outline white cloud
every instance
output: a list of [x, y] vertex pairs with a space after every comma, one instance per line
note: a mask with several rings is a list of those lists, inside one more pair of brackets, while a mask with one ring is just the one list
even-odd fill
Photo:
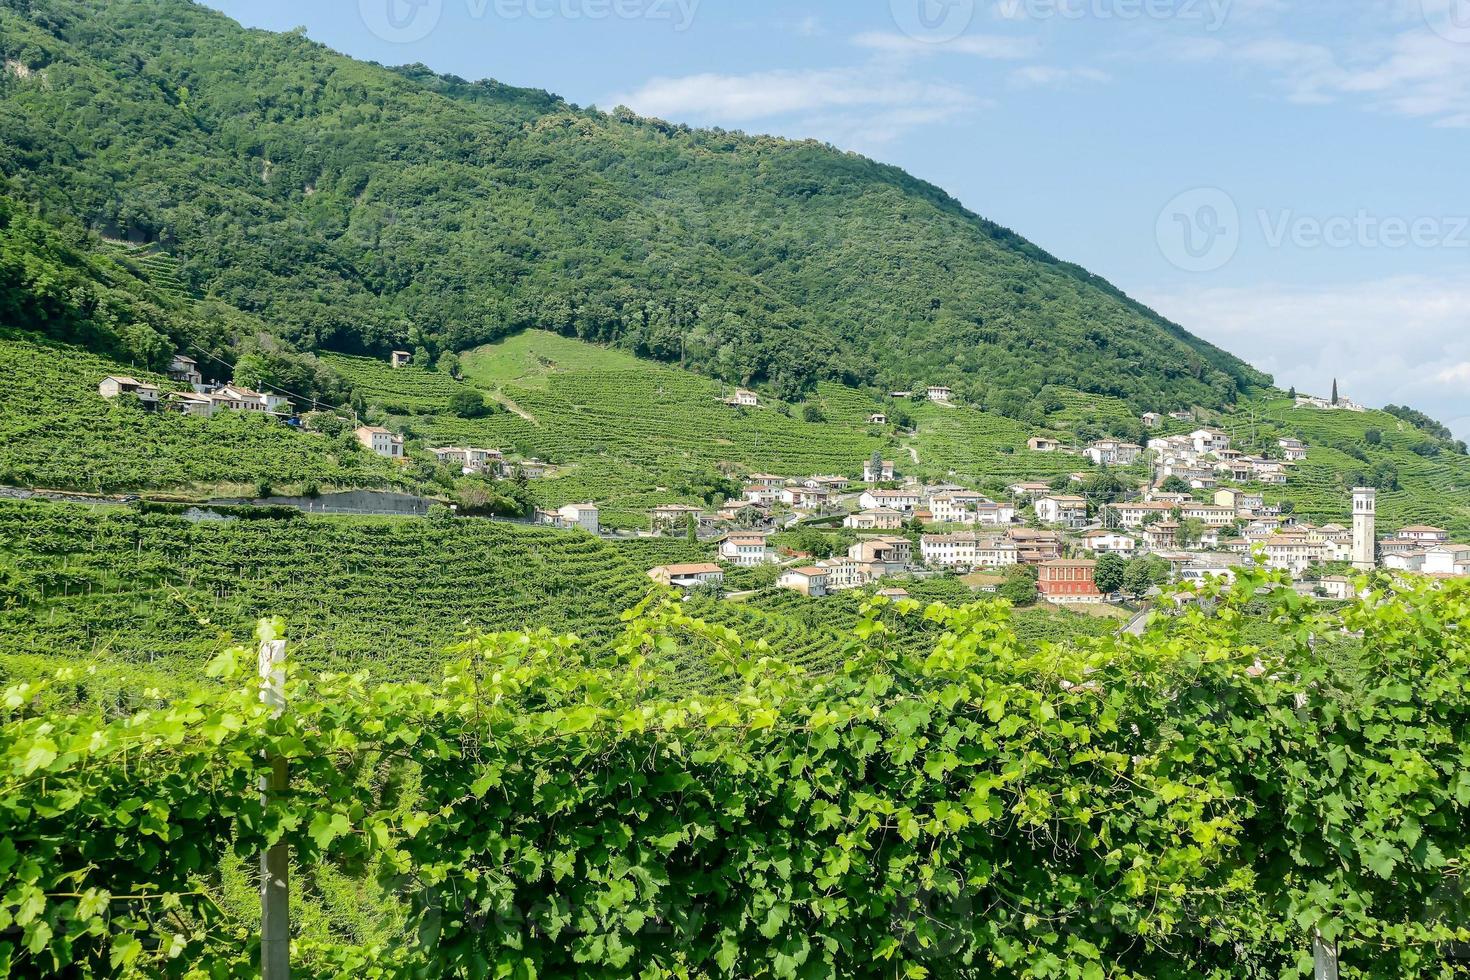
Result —
[[1034, 39], [994, 35], [965, 35], [946, 42], [931, 42], [896, 33], [866, 32], [853, 37], [853, 43], [859, 47], [885, 53], [918, 56], [947, 53], [999, 60], [1014, 60], [1029, 57], [1038, 49]]
[[1470, 361], [1466, 361], [1443, 370], [1436, 375], [1434, 380], [1438, 383], [1452, 385], [1457, 384], [1470, 385]]
[[1470, 44], [1457, 44], [1433, 33], [1424, 24], [1390, 36], [1344, 36], [1334, 44], [1302, 42], [1280, 34], [1259, 36], [1229, 44], [1220, 39], [1181, 37], [1163, 39], [1152, 49], [1173, 60], [1191, 62], [1222, 60], [1265, 73], [1291, 102], [1311, 105], [1351, 99], [1370, 109], [1427, 121], [1437, 127], [1470, 127]]
[[780, 127], [800, 136], [819, 136], [838, 144], [860, 148], [887, 143], [915, 126], [943, 121], [986, 104], [958, 86], [904, 78], [875, 68], [867, 69], [776, 70], [746, 74], [708, 73], [650, 80], [636, 91], [612, 96], [606, 104], [624, 104], [644, 115], [729, 125], [761, 121], [791, 124]]
[[1336, 377], [1344, 394], [1371, 405], [1408, 404], [1446, 421], [1462, 437], [1470, 437], [1470, 277], [1451, 279], [1409, 276], [1324, 287], [1271, 286], [1143, 291], [1139, 298], [1186, 328], [1273, 374], [1279, 385], [1324, 395]]
[[1104, 83], [1111, 80], [1111, 75], [1098, 69], [1082, 67], [1076, 68], [1067, 68], [1039, 65], [1030, 65], [1013, 70], [1008, 77], [1008, 82], [1011, 86], [1021, 88], [1050, 87], [1060, 87], [1076, 83]]

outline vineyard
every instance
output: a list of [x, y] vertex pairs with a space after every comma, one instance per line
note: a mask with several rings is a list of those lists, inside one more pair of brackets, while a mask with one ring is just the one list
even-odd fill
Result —
[[643, 571], [587, 535], [476, 520], [447, 522], [396, 518], [319, 518], [191, 522], [179, 517], [67, 505], [0, 502], [0, 561], [5, 597], [0, 606], [0, 654], [91, 654], [132, 663], [171, 663], [187, 673], [205, 656], [248, 635], [257, 618], [268, 613], [288, 619], [301, 661], [324, 668], [371, 671], [383, 677], [424, 677], [435, 672], [438, 652], [470, 629], [548, 628], [578, 633], [592, 642], [605, 641], [617, 630], [618, 614], [651, 591]]
[[347, 381], [369, 406], [391, 414], [405, 415], [442, 413], [447, 411], [450, 397], [467, 387], [443, 373], [415, 364], [397, 370], [381, 359], [325, 353], [320, 356], [321, 361]]
[[[644, 605], [601, 650], [543, 632], [475, 637], [452, 651], [442, 680], [404, 684], [293, 671], [280, 718], [260, 701], [249, 648], [224, 651], [208, 668], [217, 681], [186, 696], [149, 695], [148, 711], [116, 714], [86, 703], [60, 708], [78, 672], [9, 689], [0, 724], [0, 908], [13, 924], [0, 947], [12, 974], [251, 976], [259, 966], [247, 860], [279, 842], [292, 854], [293, 970], [303, 976], [677, 977], [1064, 980], [1239, 980], [1310, 975], [1314, 939], [1336, 946], [1345, 976], [1408, 980], [1465, 976], [1470, 927], [1461, 870], [1470, 859], [1470, 650], [1461, 625], [1470, 615], [1470, 588], [1398, 586], [1379, 578], [1372, 599], [1332, 609], [1301, 600], [1282, 578], [1255, 572], [1134, 636], [1101, 635], [1070, 644], [1023, 638], [1005, 604], [866, 604], [835, 638], [843, 667], [814, 685], [753, 617], [734, 629], [680, 603]], [[662, 679], [664, 649], [696, 650], [728, 693], [676, 694]], [[1350, 669], [1319, 654], [1313, 637], [1354, 634], [1365, 641]], [[256, 784], [272, 756], [289, 759], [289, 791], [261, 797]], [[1247, 633], [1256, 621], [1273, 622], [1278, 642], [1263, 649]]]
[[110, 374], [132, 375], [170, 390], [180, 387], [166, 379], [80, 350], [19, 333], [0, 333], [0, 483], [102, 492], [197, 488], [210, 490], [265, 481], [277, 489], [292, 490], [312, 482], [322, 487], [387, 487], [399, 479], [391, 464], [358, 448], [350, 439], [333, 441], [318, 435], [297, 431], [259, 413], [225, 412], [207, 419], [172, 413], [151, 413], [99, 397], [96, 384]]
[[[1385, 533], [1409, 524], [1426, 524], [1450, 529], [1458, 540], [1470, 540], [1470, 459], [1442, 447], [1435, 456], [1422, 456], [1411, 449], [1429, 442], [1427, 435], [1386, 412], [1320, 411], [1295, 407], [1289, 400], [1279, 399], [1247, 403], [1219, 423], [1237, 442], [1273, 447], [1279, 437], [1298, 437], [1309, 444], [1309, 459], [1291, 469], [1287, 486], [1269, 490], [1268, 497], [1292, 502], [1298, 513], [1314, 521], [1346, 523], [1350, 518], [1350, 492], [1357, 479], [1381, 466], [1390, 466], [1397, 476], [1397, 488], [1380, 488], [1378, 503], [1378, 528]], [[1377, 442], [1370, 442], [1369, 431], [1376, 433]]]
[[1027, 440], [1036, 433], [1021, 422], [968, 408], [942, 408], [925, 404], [916, 407], [914, 413], [919, 425], [918, 434], [912, 441], [913, 448], [918, 452], [922, 469], [935, 475], [946, 475], [950, 473], [996, 491], [1018, 481], [1049, 480], [1055, 476], [1089, 468], [1087, 461], [1075, 455], [1031, 452], [1026, 447]]

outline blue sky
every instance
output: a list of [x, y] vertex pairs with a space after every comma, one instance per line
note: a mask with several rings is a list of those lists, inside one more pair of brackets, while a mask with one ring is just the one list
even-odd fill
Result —
[[1371, 404], [1410, 403], [1470, 432], [1470, 0], [786, 0], [251, 0], [206, 0], [246, 25], [275, 29], [304, 26], [311, 37], [354, 56], [390, 64], [420, 61], [439, 71], [550, 90], [582, 105], [617, 106], [682, 122], [824, 140], [900, 166], [945, 188], [975, 211], [1012, 228], [1063, 258], [1083, 264], [1198, 333], [1304, 390], [1325, 393], [1335, 375], [1346, 393]]

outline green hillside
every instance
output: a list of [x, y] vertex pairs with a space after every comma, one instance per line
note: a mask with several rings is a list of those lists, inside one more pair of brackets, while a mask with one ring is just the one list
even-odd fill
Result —
[[0, 5], [0, 54], [26, 70], [0, 74], [0, 173], [23, 196], [114, 238], [157, 244], [177, 258], [183, 286], [258, 318], [294, 347], [380, 353], [396, 344], [460, 351], [531, 326], [605, 342], [737, 383], [761, 382], [788, 398], [824, 379], [903, 386], [943, 379], [976, 401], [1017, 402], [1048, 383], [1125, 398], [1136, 408], [1223, 404], [1261, 377], [1245, 365], [1129, 300], [1106, 283], [967, 211], [939, 189], [892, 168], [818, 144], [709, 131], [582, 109], [541, 93], [369, 65], [339, 56], [299, 35], [249, 31], [188, 0], [29, 0]]
[[1431, 524], [1454, 531], [1457, 540], [1470, 541], [1470, 458], [1458, 451], [1452, 441], [1441, 439], [1386, 412], [1321, 411], [1295, 407], [1291, 399], [1252, 400], [1220, 421], [1237, 443], [1266, 449], [1282, 437], [1300, 438], [1311, 446], [1308, 460], [1294, 467], [1285, 488], [1271, 488], [1267, 497], [1292, 502], [1297, 512], [1315, 521], [1346, 522], [1350, 516], [1350, 490], [1365, 484], [1379, 488], [1378, 519], [1379, 529], [1390, 531], [1409, 524]]

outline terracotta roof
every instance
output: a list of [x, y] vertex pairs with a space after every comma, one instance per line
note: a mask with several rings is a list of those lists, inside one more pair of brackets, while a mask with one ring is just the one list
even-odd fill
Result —
[[687, 575], [721, 573], [722, 569], [718, 564], [707, 563], [688, 563], [659, 566], [651, 570], [650, 573], [662, 571], [672, 575]]

